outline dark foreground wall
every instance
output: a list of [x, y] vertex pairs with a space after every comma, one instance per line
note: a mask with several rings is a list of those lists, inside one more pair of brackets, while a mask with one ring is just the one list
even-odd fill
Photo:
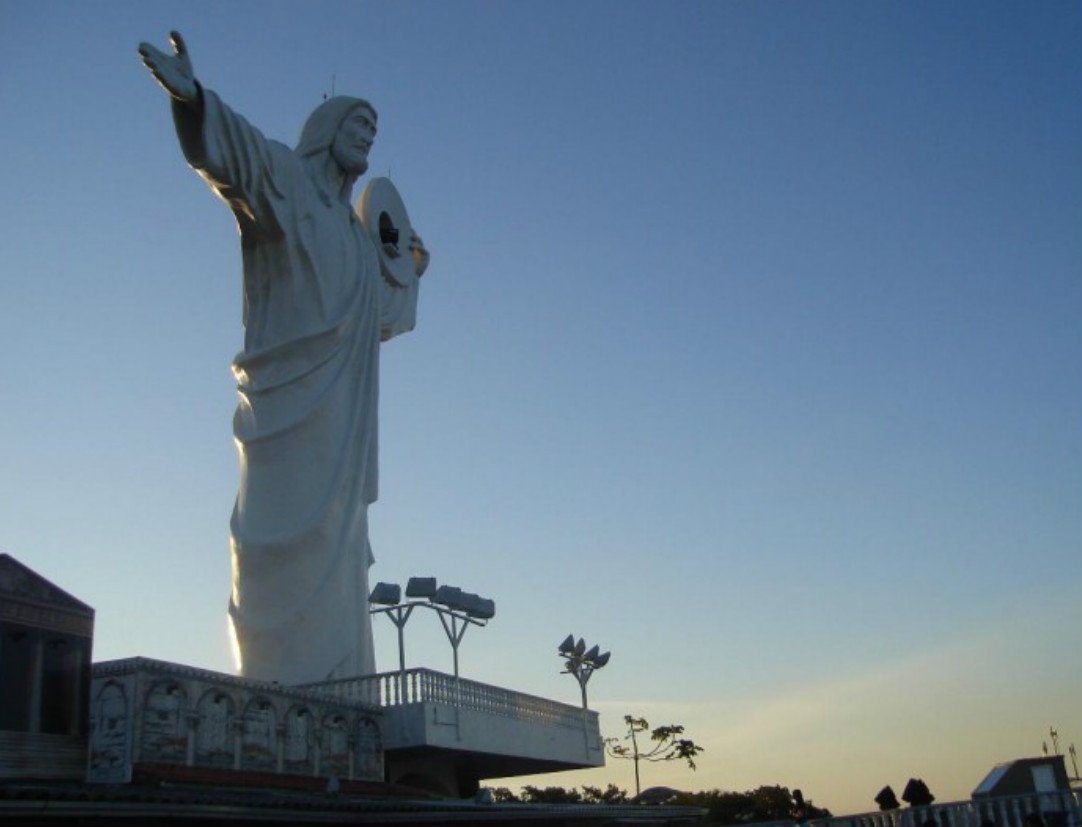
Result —
[[528, 824], [543, 827], [630, 824], [688, 824], [701, 821], [706, 812], [695, 808], [654, 806], [479, 804], [472, 801], [440, 801], [315, 794], [305, 792], [223, 789], [203, 787], [38, 783], [0, 784], [0, 822], [34, 825], [141, 826], [199, 825], [206, 827], [269, 825], [470, 825], [497, 827]]

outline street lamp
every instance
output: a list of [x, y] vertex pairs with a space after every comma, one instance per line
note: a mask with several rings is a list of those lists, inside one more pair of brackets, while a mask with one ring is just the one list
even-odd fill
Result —
[[485, 626], [495, 613], [494, 601], [452, 586], [438, 586], [435, 577], [410, 577], [405, 590], [406, 601], [402, 601], [402, 591], [399, 585], [380, 582], [373, 588], [368, 601], [379, 608], [370, 608], [370, 614], [385, 613], [396, 627], [398, 632], [400, 682], [404, 691], [405, 664], [404, 649], [404, 627], [414, 609], [418, 607], [425, 607], [437, 612], [453, 651], [454, 677], [459, 678], [458, 647], [469, 625]]
[[565, 662], [564, 672], [573, 675], [580, 685], [582, 702], [582, 723], [585, 753], [588, 757], [590, 753], [590, 744], [588, 720], [587, 684], [594, 671], [605, 666], [611, 657], [609, 652], [601, 653], [596, 645], [587, 650], [585, 642], [581, 637], [576, 641], [573, 635], [569, 635], [558, 647], [558, 652]]
[[587, 710], [587, 684], [594, 671], [603, 667], [608, 663], [611, 656], [610, 652], [601, 653], [597, 644], [587, 651], [585, 642], [581, 637], [576, 641], [573, 635], [569, 635], [558, 647], [558, 653], [565, 661], [565, 667], [564, 672], [574, 676], [580, 685], [583, 709]]

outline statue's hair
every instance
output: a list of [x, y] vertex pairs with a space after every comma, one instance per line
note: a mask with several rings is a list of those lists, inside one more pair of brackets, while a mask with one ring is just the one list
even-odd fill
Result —
[[323, 102], [313, 111], [304, 124], [299, 141], [294, 151], [301, 157], [306, 157], [330, 150], [339, 128], [348, 115], [358, 108], [365, 108], [371, 112], [374, 120], [378, 116], [375, 109], [367, 100], [344, 96], [335, 96]]

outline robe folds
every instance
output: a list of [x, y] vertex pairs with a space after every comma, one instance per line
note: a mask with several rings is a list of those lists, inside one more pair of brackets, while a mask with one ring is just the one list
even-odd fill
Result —
[[310, 176], [310, 167], [289, 147], [268, 139], [204, 88], [202, 114], [175, 103], [173, 109], [180, 145], [189, 163], [233, 211], [240, 232], [243, 262], [244, 348], [232, 363], [239, 394], [233, 429], [240, 459], [240, 484], [231, 523], [232, 583], [229, 612], [244, 677], [293, 684], [375, 672], [368, 599], [368, 568], [372, 560], [367, 527], [367, 506], [378, 498], [377, 415], [380, 342], [414, 327], [418, 289], [391, 286], [381, 275], [377, 252], [355, 211]]

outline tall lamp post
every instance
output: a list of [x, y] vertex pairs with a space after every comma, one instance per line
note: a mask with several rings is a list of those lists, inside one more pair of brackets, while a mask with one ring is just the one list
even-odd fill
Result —
[[603, 667], [607, 664], [611, 656], [610, 652], [601, 653], [596, 645], [587, 650], [584, 640], [580, 638], [576, 641], [573, 635], [569, 635], [558, 647], [558, 653], [565, 661], [565, 672], [573, 675], [580, 685], [583, 710], [587, 709], [587, 684], [594, 671]]
[[558, 647], [558, 653], [565, 662], [564, 672], [573, 675], [579, 684], [581, 692], [584, 743], [587, 755], [589, 755], [587, 684], [595, 671], [605, 666], [609, 661], [611, 652], [600, 653], [599, 647], [596, 645], [587, 650], [585, 642], [581, 637], [576, 641], [573, 635], [569, 635]]

